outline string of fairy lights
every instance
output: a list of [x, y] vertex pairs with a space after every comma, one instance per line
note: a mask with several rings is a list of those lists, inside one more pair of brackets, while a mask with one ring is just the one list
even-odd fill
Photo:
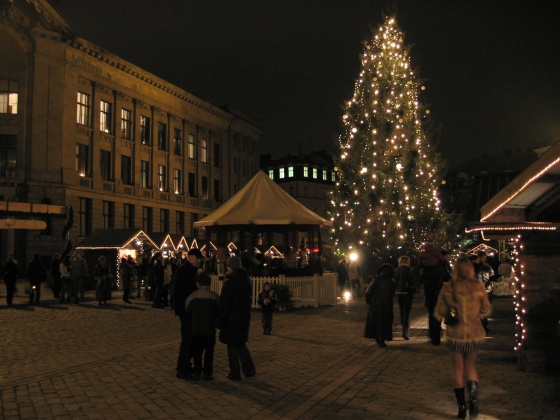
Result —
[[523, 249], [523, 245], [521, 242], [521, 235], [519, 235], [513, 239], [514, 245], [514, 249], [512, 253], [514, 258], [514, 265], [516, 289], [513, 303], [515, 308], [516, 322], [516, 343], [515, 350], [518, 351], [524, 349], [525, 340], [527, 335], [525, 316], [527, 312], [527, 303], [525, 294], [523, 292], [525, 285], [521, 280], [524, 275], [524, 267], [521, 261], [521, 250]]
[[[403, 33], [398, 26], [394, 17], [386, 17], [383, 24], [372, 38], [364, 42], [364, 51], [361, 57], [362, 68], [355, 85], [353, 98], [346, 103], [343, 117], [344, 135], [339, 138], [341, 152], [335, 169], [338, 173], [337, 191], [333, 193], [331, 202], [333, 227], [331, 231], [336, 246], [340, 246], [340, 238], [350, 231], [359, 232], [355, 236], [361, 238], [356, 245], [363, 245], [375, 235], [396, 238], [402, 243], [421, 244], [430, 229], [430, 220], [435, 220], [440, 209], [437, 187], [438, 168], [421, 122], [430, 112], [419, 102], [419, 92], [426, 88], [420, 85], [410, 63], [409, 49], [404, 46]], [[418, 223], [418, 216], [422, 214], [422, 223]]]

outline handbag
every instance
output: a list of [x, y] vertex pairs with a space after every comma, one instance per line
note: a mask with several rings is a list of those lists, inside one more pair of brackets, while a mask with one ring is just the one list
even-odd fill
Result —
[[[450, 307], [448, 310], [446, 315], [444, 319], [444, 323], [448, 326], [453, 326], [459, 323], [459, 315], [457, 310], [456, 307]], [[453, 286], [453, 284], [451, 284], [451, 293], [453, 300], [456, 306], [455, 296]]]

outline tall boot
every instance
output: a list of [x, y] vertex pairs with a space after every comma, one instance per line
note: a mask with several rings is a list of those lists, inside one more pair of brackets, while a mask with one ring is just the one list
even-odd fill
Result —
[[454, 389], [459, 411], [458, 410], [457, 419], [465, 419], [466, 417], [466, 413], [467, 409], [466, 406], [464, 388], [456, 388]]
[[469, 395], [469, 409], [470, 419], [477, 419], [478, 415], [478, 403], [477, 399], [478, 395], [478, 390], [479, 386], [478, 382], [470, 380], [466, 382]]

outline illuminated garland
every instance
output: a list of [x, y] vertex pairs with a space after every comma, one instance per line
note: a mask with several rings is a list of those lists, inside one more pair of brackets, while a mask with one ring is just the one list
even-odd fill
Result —
[[525, 349], [525, 340], [527, 335], [526, 326], [527, 301], [524, 292], [525, 285], [521, 279], [524, 275], [524, 267], [521, 261], [521, 252], [523, 248], [521, 241], [521, 235], [518, 235], [514, 240], [514, 251], [513, 249], [515, 275], [516, 291], [514, 297], [514, 303], [516, 318], [516, 342], [515, 351], [520, 351]]

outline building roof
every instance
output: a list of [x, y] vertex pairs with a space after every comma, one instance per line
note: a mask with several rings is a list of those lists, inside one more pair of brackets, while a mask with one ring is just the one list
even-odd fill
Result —
[[270, 179], [263, 171], [259, 171], [247, 185], [214, 212], [193, 224], [195, 228], [203, 228], [209, 226], [244, 225], [332, 225], [330, 221], [316, 214], [301, 204]]
[[117, 249], [122, 248], [129, 244], [132, 241], [136, 239], [143, 241], [148, 240], [155, 248], [159, 248], [159, 246], [155, 244], [153, 240], [141, 230], [135, 229], [102, 229], [94, 232], [76, 245], [76, 249]]

